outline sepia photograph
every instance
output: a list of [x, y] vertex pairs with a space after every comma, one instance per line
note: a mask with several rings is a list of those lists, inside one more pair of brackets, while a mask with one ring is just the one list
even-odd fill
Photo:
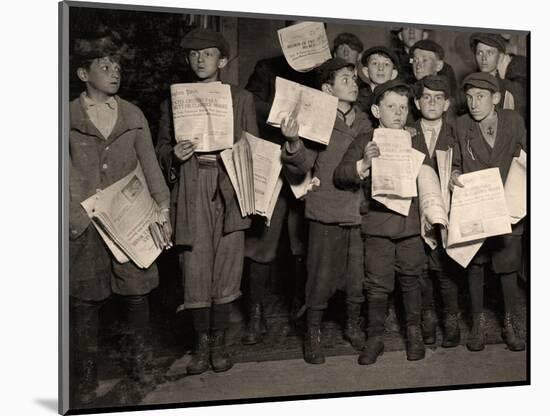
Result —
[[286, 14], [276, 14], [105, 3], [62, 1], [59, 5], [60, 336], [58, 413], [76, 414], [236, 404], [530, 385], [531, 235], [530, 207], [531, 33], [527, 24], [523, 29], [442, 25]]

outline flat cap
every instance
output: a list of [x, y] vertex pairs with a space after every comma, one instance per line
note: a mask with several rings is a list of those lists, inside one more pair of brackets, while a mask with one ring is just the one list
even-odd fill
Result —
[[461, 88], [465, 91], [469, 88], [473, 87], [482, 89], [486, 89], [495, 92], [500, 92], [500, 85], [498, 79], [494, 76], [489, 73], [481, 72], [472, 73], [465, 77], [461, 84]]
[[440, 91], [444, 93], [447, 99], [449, 98], [451, 93], [449, 84], [447, 78], [437, 75], [429, 75], [424, 77], [415, 83], [415, 87], [416, 97], [419, 98], [422, 94], [424, 88], [434, 91]]
[[344, 32], [337, 35], [333, 42], [333, 49], [336, 50], [340, 45], [345, 44], [349, 46], [352, 49], [360, 53], [363, 51], [364, 46], [361, 40], [355, 35], [351, 33]]
[[230, 49], [229, 45], [221, 33], [208, 29], [196, 28], [187, 33], [181, 42], [180, 46], [185, 49], [192, 50], [200, 50], [214, 47], [219, 49], [223, 57], [229, 57], [230, 53]]
[[399, 67], [399, 60], [396, 54], [390, 49], [384, 46], [375, 46], [367, 49], [362, 55], [361, 60], [361, 64], [366, 67], [368, 63], [368, 57], [374, 54], [380, 54], [388, 57], [393, 63], [395, 67]]
[[413, 92], [409, 84], [404, 81], [400, 79], [395, 79], [387, 82], [383, 84], [377, 86], [374, 90], [374, 96], [373, 103], [378, 104], [383, 96], [387, 91], [403, 88], [407, 90], [409, 95]]
[[341, 58], [335, 57], [337, 58], [331, 58], [326, 61], [315, 69], [315, 73], [318, 86], [321, 87], [323, 83], [327, 82], [333, 72], [346, 67], [353, 69], [355, 68], [355, 65]]
[[479, 42], [489, 46], [497, 48], [500, 51], [504, 53], [506, 49], [506, 41], [500, 34], [488, 33], [484, 33], [478, 32], [471, 35], [470, 40], [470, 45], [471, 49], [475, 52], [476, 47]]
[[444, 50], [440, 45], [432, 40], [428, 39], [424, 39], [415, 43], [410, 49], [409, 54], [412, 58], [414, 50], [418, 49], [423, 50], [434, 52], [439, 58], [439, 59], [443, 60], [445, 55]]
[[81, 59], [93, 59], [117, 55], [120, 53], [121, 48], [119, 35], [115, 32], [108, 34], [102, 34], [95, 37], [77, 38], [74, 45], [74, 52], [77, 57]]

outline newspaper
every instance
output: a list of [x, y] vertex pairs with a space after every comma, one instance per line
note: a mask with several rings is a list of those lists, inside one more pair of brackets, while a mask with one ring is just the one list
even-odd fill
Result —
[[[448, 225], [448, 216], [441, 192], [441, 185], [438, 177], [432, 166], [422, 165], [420, 171], [418, 178], [418, 187], [421, 225], [421, 236], [431, 249], [435, 249], [438, 243], [438, 239], [436, 234], [442, 228], [433, 226], [438, 224], [445, 229]], [[429, 232], [425, 229], [428, 223], [432, 226]], [[446, 240], [442, 236], [442, 241]]]
[[233, 106], [230, 86], [219, 82], [199, 83], [175, 84], [170, 86], [175, 135], [176, 141], [190, 140], [196, 144], [195, 152], [211, 152], [231, 148], [234, 140], [233, 135], [234, 128], [233, 123]]
[[139, 162], [136, 169], [128, 175], [105, 189], [100, 191], [81, 203], [96, 228], [108, 247], [119, 262], [123, 263], [132, 260], [139, 268], [148, 268], [156, 259], [163, 249], [156, 242], [152, 234], [150, 226], [160, 221], [160, 210], [156, 203], [151, 196]]
[[302, 199], [306, 195], [308, 191], [312, 189], [313, 183], [312, 171], [310, 170], [303, 176], [297, 177], [292, 175], [285, 171], [285, 176], [296, 199]]
[[372, 159], [372, 195], [393, 195], [401, 197], [412, 197], [417, 196], [416, 178], [414, 170], [412, 151], [411, 137], [408, 131], [404, 130], [381, 128], [374, 129], [373, 141], [377, 143], [380, 151], [380, 156]]
[[482, 240], [460, 244], [456, 245], [452, 247], [447, 247], [446, 252], [449, 256], [451, 258], [464, 268], [466, 268], [481, 247], [485, 239]]
[[279, 41], [284, 55], [289, 65], [295, 70], [301, 72], [306, 72], [320, 65], [331, 57], [328, 39], [325, 31], [324, 24], [320, 22], [303, 22], [298, 24], [294, 25], [278, 30]]
[[452, 170], [452, 165], [453, 151], [451, 147], [446, 151], [436, 150], [436, 158], [438, 169], [439, 178], [441, 190], [441, 195], [446, 209], [447, 215], [450, 211], [451, 194], [448, 186]]
[[276, 91], [273, 103], [268, 118], [267, 123], [274, 126], [279, 127], [283, 119], [288, 118], [290, 114], [295, 118], [299, 126], [299, 136], [309, 140], [323, 144], [328, 145], [337, 115], [337, 110], [338, 98], [325, 93], [279, 77], [276, 77]]
[[[410, 208], [412, 201], [412, 197], [402, 197], [394, 195], [377, 195], [372, 198], [385, 205], [389, 209], [402, 215], [408, 216]], [[411, 153], [413, 161], [413, 174], [415, 179], [417, 177], [423, 164], [425, 156], [422, 152], [417, 151], [416, 149], [412, 149]]]
[[282, 166], [281, 157], [281, 148], [277, 145], [256, 137], [244, 131], [241, 138], [232, 149], [227, 149], [221, 152], [221, 157], [235, 191], [241, 212], [242, 217], [255, 214], [266, 217], [269, 223], [277, 198], [282, 186], [280, 175]]
[[450, 247], [454, 245], [482, 239], [511, 232], [510, 219], [508, 211], [502, 182], [498, 168], [492, 168], [461, 175], [459, 179], [465, 187], [455, 187], [452, 198], [447, 245]]
[[513, 158], [505, 184], [504, 189], [508, 208], [512, 224], [515, 224], [521, 220], [527, 214], [527, 176], [526, 172], [527, 162], [527, 157], [525, 152], [522, 149], [519, 157]]

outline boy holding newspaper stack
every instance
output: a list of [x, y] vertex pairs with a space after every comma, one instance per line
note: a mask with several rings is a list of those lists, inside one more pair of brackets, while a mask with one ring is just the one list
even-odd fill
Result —
[[305, 214], [309, 222], [309, 230], [307, 264], [308, 278], [306, 285], [307, 329], [305, 336], [304, 360], [311, 364], [320, 364], [325, 362], [321, 341], [321, 321], [329, 300], [338, 288], [346, 288], [347, 319], [344, 335], [354, 348], [362, 350], [365, 338], [360, 326], [361, 307], [364, 300], [362, 291], [363, 275], [362, 267], [363, 259], [359, 225], [361, 220], [359, 213], [360, 195], [357, 191], [343, 191], [335, 188], [333, 181], [334, 170], [349, 146], [358, 134], [367, 134], [372, 128], [366, 114], [354, 107], [358, 91], [354, 65], [340, 58], [332, 58], [323, 63], [317, 70], [319, 88], [324, 92], [338, 98], [337, 115], [328, 145], [322, 146], [312, 142], [305, 143], [298, 136], [299, 127], [295, 115], [291, 114], [281, 122], [282, 133], [287, 138], [282, 157], [284, 165], [294, 175], [304, 175], [312, 169], [313, 182], [318, 183], [305, 196]]
[[[514, 157], [519, 156], [521, 150], [526, 151], [526, 132], [522, 117], [514, 111], [497, 109], [502, 96], [498, 79], [489, 73], [479, 72], [468, 75], [462, 82], [469, 113], [457, 119], [457, 133], [458, 141], [453, 152], [453, 171], [449, 185], [452, 191], [455, 186], [463, 187], [459, 175], [491, 168], [498, 168], [503, 183], [505, 183]], [[517, 272], [521, 266], [523, 221], [512, 226], [512, 233], [486, 239], [478, 252], [468, 265], [467, 270], [473, 326], [467, 346], [472, 351], [479, 351], [484, 349], [485, 342], [484, 337], [483, 291], [485, 266], [489, 264], [500, 279], [505, 309], [503, 328], [503, 338], [511, 351], [522, 351], [526, 344], [517, 336], [513, 324], [513, 316], [516, 308], [518, 292], [517, 281]]]
[[70, 103], [70, 123], [69, 146], [70, 160], [69, 211], [70, 242], [69, 246], [70, 276], [69, 281], [71, 338], [76, 356], [71, 361], [71, 370], [77, 379], [72, 397], [80, 404], [88, 404], [95, 400], [98, 385], [96, 363], [97, 359], [99, 310], [113, 293], [120, 296], [126, 308], [129, 327], [132, 332], [129, 337], [132, 344], [126, 347], [130, 354], [131, 376], [142, 385], [152, 383], [147, 331], [149, 324], [148, 294], [158, 285], [158, 273], [154, 263], [146, 269], [140, 269], [133, 262], [119, 263], [107, 247], [81, 204], [85, 200], [131, 174], [139, 162], [151, 194], [161, 211], [161, 220], [166, 237], [162, 247], [169, 244], [171, 231], [169, 220], [169, 192], [156, 159], [147, 121], [139, 108], [117, 96], [121, 80], [120, 50], [114, 34], [88, 39], [77, 39], [75, 46], [76, 73], [85, 86], [85, 91], [76, 99]]
[[[379, 132], [392, 133], [406, 137], [404, 129], [408, 113], [408, 106], [411, 90], [407, 83], [399, 80], [393, 80], [377, 87], [374, 92], [374, 103], [371, 110], [373, 114], [379, 121], [381, 128], [367, 134], [359, 136], [352, 142], [335, 172], [334, 177], [336, 186], [342, 189], [363, 189], [367, 203], [361, 207], [362, 222], [361, 229], [364, 239], [367, 303], [367, 341], [358, 361], [361, 365], [373, 364], [383, 352], [384, 348], [383, 336], [388, 297], [394, 290], [396, 271], [402, 288], [407, 330], [407, 359], [412, 360], [424, 359], [425, 351], [420, 328], [421, 310], [421, 296], [419, 282], [419, 276], [426, 264], [426, 257], [420, 234], [420, 221], [417, 197], [410, 198], [410, 204], [406, 210], [407, 214], [397, 213], [376, 200], [371, 191], [372, 177], [378, 175], [376, 170], [372, 171], [373, 159], [381, 156], [381, 150], [375, 140]], [[408, 148], [412, 158], [413, 150], [421, 151], [420, 137], [416, 134], [412, 139], [412, 148]], [[390, 187], [394, 182], [391, 176], [381, 183]], [[409, 175], [412, 183], [416, 184], [416, 179]], [[406, 172], [399, 172], [401, 177]], [[427, 164], [426, 157], [422, 163]], [[387, 199], [387, 204], [393, 200]]]
[[[222, 163], [219, 151], [195, 152], [197, 143], [192, 136], [176, 143], [174, 130], [172, 108], [169, 101], [162, 103], [157, 146], [157, 153], [162, 167], [169, 180], [173, 185], [172, 194], [175, 245], [181, 250], [180, 257], [183, 271], [182, 280], [184, 288], [184, 309], [190, 309], [196, 335], [195, 350], [187, 369], [187, 374], [200, 374], [212, 367], [215, 372], [228, 371], [233, 364], [226, 350], [225, 337], [231, 311], [231, 303], [241, 295], [240, 288], [244, 254], [244, 230], [250, 226], [250, 218], [242, 217], [234, 189]], [[228, 43], [220, 33], [205, 29], [194, 29], [185, 36], [181, 43], [197, 83], [215, 83], [220, 81], [220, 70], [227, 65], [230, 52]], [[243, 131], [258, 136], [253, 96], [243, 89], [230, 85], [232, 104], [233, 130], [231, 140], [234, 144], [240, 139]], [[194, 128], [191, 121], [187, 129]]]

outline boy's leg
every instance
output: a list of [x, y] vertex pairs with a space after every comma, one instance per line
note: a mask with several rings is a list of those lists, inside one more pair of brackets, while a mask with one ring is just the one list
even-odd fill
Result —
[[441, 296], [443, 305], [444, 319], [444, 323], [443, 327], [444, 331], [442, 345], [443, 347], [448, 348], [457, 346], [460, 342], [460, 329], [458, 319], [458, 287], [453, 273], [448, 271], [451, 270], [455, 271], [449, 267], [449, 263], [442, 267], [443, 270], [436, 271], [436, 275], [438, 280], [441, 292]]
[[267, 332], [267, 327], [264, 314], [264, 307], [263, 303], [266, 286], [270, 275], [271, 267], [271, 263], [259, 263], [247, 258], [245, 261], [245, 273], [248, 277], [249, 293], [249, 303], [248, 308], [249, 314], [247, 327], [242, 338], [242, 343], [246, 345], [252, 345], [261, 342], [264, 334]]
[[295, 199], [291, 190], [287, 188], [288, 202], [288, 210], [287, 223], [289, 240], [292, 257], [294, 286], [290, 315], [291, 322], [295, 322], [301, 317], [305, 310], [305, 287], [307, 279], [306, 258], [308, 239], [308, 223], [305, 218], [304, 207], [304, 201]]
[[424, 343], [430, 345], [436, 343], [436, 336], [437, 318], [434, 306], [434, 290], [433, 288], [434, 284], [431, 271], [427, 265], [422, 272], [419, 280], [421, 292], [422, 306], [422, 334]]
[[211, 335], [211, 344], [210, 359], [214, 372], [223, 372], [228, 370], [234, 365], [226, 349], [226, 333], [229, 327], [229, 317], [231, 313], [231, 303], [225, 303], [221, 304], [214, 304], [212, 308]]
[[365, 285], [367, 293], [367, 340], [363, 351], [358, 359], [358, 363], [362, 365], [367, 365], [375, 363], [379, 355], [383, 354], [384, 346], [383, 338], [388, 296], [394, 290], [395, 258], [395, 243], [389, 238], [366, 235], [364, 242], [364, 253], [366, 278]]
[[70, 373], [73, 378], [70, 383], [73, 392], [71, 400], [75, 400], [77, 404], [89, 404], [97, 398], [95, 390], [98, 388], [97, 371], [98, 337], [99, 315], [99, 310], [105, 301], [84, 301], [70, 296], [70, 312], [71, 342], [72, 350], [70, 367], [71, 369]]
[[422, 301], [419, 277], [425, 267], [427, 259], [425, 253], [423, 243], [420, 236], [413, 236], [398, 240], [396, 243], [396, 271], [398, 272], [400, 284], [402, 290], [407, 330], [407, 360], [416, 360], [423, 359], [425, 355], [425, 349], [422, 337], [421, 328], [421, 319]]
[[347, 265], [345, 269], [346, 293], [346, 300], [347, 316], [344, 336], [356, 350], [360, 351], [364, 348], [365, 342], [365, 334], [361, 327], [361, 310], [364, 302], [363, 287], [364, 279], [363, 244], [359, 227], [352, 227], [344, 229], [348, 237], [347, 252]]
[[485, 317], [483, 311], [483, 296], [484, 274], [484, 264], [478, 264], [471, 262], [467, 269], [468, 282], [471, 304], [472, 328], [467, 345], [468, 349], [472, 351], [480, 351], [484, 349], [485, 343], [484, 339], [485, 323]]
[[201, 308], [191, 309], [191, 316], [195, 334], [195, 340], [194, 351], [191, 360], [186, 369], [188, 375], [196, 375], [205, 372], [210, 366], [209, 358], [210, 352], [210, 336], [211, 314], [211, 310], [210, 306], [205, 308]]

